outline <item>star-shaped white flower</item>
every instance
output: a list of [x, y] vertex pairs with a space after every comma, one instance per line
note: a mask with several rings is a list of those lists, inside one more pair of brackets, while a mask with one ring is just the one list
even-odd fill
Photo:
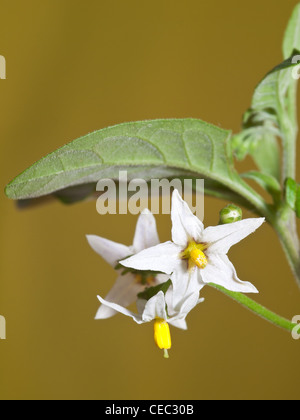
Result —
[[[143, 277], [143, 273], [134, 273], [130, 272], [123, 274], [125, 268], [117, 266], [120, 260], [135, 254], [147, 248], [155, 246], [160, 242], [158, 237], [155, 219], [151, 212], [147, 209], [143, 211], [138, 220], [134, 237], [133, 245], [129, 247], [95, 235], [88, 235], [87, 239], [93, 250], [106, 260], [113, 268], [117, 269], [119, 275], [114, 285], [105, 298], [107, 302], [112, 302], [127, 307], [137, 300], [137, 295], [144, 290], [148, 285], [152, 286], [167, 281], [169, 277], [164, 274], [152, 275], [150, 273]], [[96, 315], [96, 319], [106, 319], [116, 314], [116, 312], [111, 306], [105, 305], [101, 305]]]
[[235, 268], [228, 258], [227, 254], [232, 245], [236, 244], [261, 226], [265, 218], [251, 218], [229, 224], [210, 227], [204, 229], [203, 223], [192, 213], [186, 202], [182, 199], [177, 190], [173, 192], [171, 217], [172, 221], [172, 241], [166, 242], [150, 248], [120, 262], [123, 266], [141, 270], [152, 270], [166, 273], [171, 276], [174, 292], [174, 309], [181, 305], [181, 301], [187, 296], [202, 289], [206, 284], [215, 283], [231, 291], [247, 293], [258, 293], [257, 289], [251, 283], [242, 281], [238, 278]]
[[143, 299], [137, 299], [137, 305], [138, 313], [135, 313], [122, 306], [112, 302], [109, 302], [100, 296], [98, 296], [99, 301], [104, 305], [106, 305], [116, 311], [132, 318], [136, 323], [140, 324], [150, 322], [155, 319], [161, 319], [178, 328], [187, 329], [185, 319], [188, 314], [196, 305], [204, 300], [199, 298], [199, 293], [197, 292], [185, 297], [179, 309], [175, 312], [172, 302], [172, 285], [165, 295], [163, 291], [160, 291], [147, 301]]
[[191, 295], [185, 296], [177, 310], [174, 309], [173, 304], [173, 289], [171, 285], [165, 293], [161, 290], [148, 300], [138, 299], [137, 302], [138, 313], [135, 313], [118, 304], [109, 302], [99, 296], [98, 297], [99, 301], [104, 305], [108, 306], [112, 309], [132, 318], [136, 323], [141, 324], [154, 321], [154, 338], [155, 342], [160, 349], [164, 349], [166, 358], [168, 356], [167, 350], [171, 348], [171, 337], [169, 328], [169, 324], [178, 328], [187, 329], [187, 327], [185, 319], [188, 314], [196, 305], [205, 299], [199, 299], [199, 292], [192, 293]]

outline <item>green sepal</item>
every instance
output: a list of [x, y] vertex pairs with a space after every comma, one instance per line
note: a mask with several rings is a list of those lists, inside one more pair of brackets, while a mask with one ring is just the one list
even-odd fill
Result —
[[138, 294], [138, 298], [143, 299], [148, 301], [150, 299], [156, 295], [159, 291], [163, 291], [163, 292], [165, 295], [172, 283], [170, 279], [164, 283], [160, 284], [159, 285], [147, 288], [142, 292]]

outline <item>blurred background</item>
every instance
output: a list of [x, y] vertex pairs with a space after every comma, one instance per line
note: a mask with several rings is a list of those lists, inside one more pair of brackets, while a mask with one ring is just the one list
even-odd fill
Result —
[[[116, 123], [146, 119], [195, 117], [238, 132], [242, 115], [249, 106], [253, 90], [263, 75], [282, 60], [281, 43], [285, 28], [296, 1], [253, 0], [246, 4], [238, 0], [185, 1], [89, 0], [33, 0], [9, 2], [0, 0], [0, 54], [6, 57], [8, 80], [0, 80], [0, 130], [1, 134], [0, 179], [1, 190], [15, 176], [41, 157], [81, 135]], [[115, 272], [89, 248], [84, 235], [94, 234], [131, 245], [137, 218], [133, 216], [98, 216], [94, 201], [66, 207], [57, 202], [22, 212], [1, 193], [0, 198], [1, 213], [0, 222], [0, 312], [7, 320], [7, 341], [0, 341], [0, 399], [298, 399], [300, 382], [298, 363], [300, 344], [287, 333], [258, 318], [215, 290], [204, 288], [205, 301], [188, 316], [189, 331], [172, 330], [173, 344], [169, 360], [164, 360], [161, 352], [154, 346], [152, 325], [137, 326], [131, 319], [120, 315], [105, 321], [93, 321], [98, 305], [96, 294], [105, 295], [115, 280]], [[260, 291], [256, 300], [289, 319], [300, 312], [300, 295], [275, 234], [269, 226], [265, 226], [231, 250], [230, 255], [241, 279], [253, 282]], [[205, 225], [218, 224], [218, 211], [227, 203], [210, 198], [205, 198]], [[171, 224], [168, 216], [158, 216], [157, 220], [161, 241], [169, 240]]]

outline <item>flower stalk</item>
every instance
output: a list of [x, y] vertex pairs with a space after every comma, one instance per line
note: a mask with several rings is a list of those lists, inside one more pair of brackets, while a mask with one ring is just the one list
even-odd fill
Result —
[[[296, 226], [292, 231], [290, 224], [285, 222], [282, 218], [278, 218], [272, 225], [276, 232], [279, 238], [281, 244], [293, 273], [294, 276], [300, 289], [300, 252], [299, 239], [297, 233]], [[293, 215], [289, 216], [293, 218]]]
[[293, 323], [285, 318], [280, 316], [261, 305], [250, 298], [244, 294], [237, 292], [232, 292], [228, 290], [221, 286], [212, 283], [208, 285], [212, 286], [211, 287], [220, 291], [224, 294], [228, 296], [252, 312], [264, 319], [276, 326], [281, 328], [289, 332], [293, 332], [291, 331], [298, 325]]

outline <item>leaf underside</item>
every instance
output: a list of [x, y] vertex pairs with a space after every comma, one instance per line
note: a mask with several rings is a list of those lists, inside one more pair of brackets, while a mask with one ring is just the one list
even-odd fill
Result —
[[95, 185], [101, 179], [118, 179], [120, 170], [128, 171], [128, 180], [135, 178], [141, 178], [147, 181], [153, 178], [173, 178], [182, 176], [186, 177], [199, 178], [203, 177], [209, 181], [209, 190], [213, 195], [215, 190], [217, 195], [223, 190], [224, 194], [235, 195], [230, 188], [240, 180], [233, 168], [230, 155], [228, 151], [228, 141], [230, 137], [230, 132], [196, 119], [173, 119], [135, 122], [122, 124], [97, 131], [75, 140], [59, 149], [37, 162], [18, 176], [7, 186], [5, 192], [10, 199], [21, 200], [21, 205], [25, 206], [31, 203], [32, 199], [40, 198], [44, 200], [47, 196], [52, 195], [67, 203], [78, 201], [95, 193]]

